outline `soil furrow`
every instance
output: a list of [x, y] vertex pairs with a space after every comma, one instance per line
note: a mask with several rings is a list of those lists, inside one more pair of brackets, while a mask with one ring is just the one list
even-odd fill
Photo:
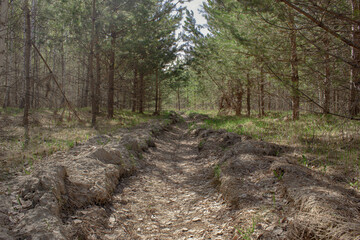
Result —
[[163, 134], [156, 141], [156, 148], [151, 149], [143, 155], [147, 164], [139, 173], [122, 181], [115, 192], [110, 208], [112, 212], [109, 221], [112, 234], [104, 235], [104, 239], [231, 239], [234, 229], [232, 225], [232, 212], [216, 190], [208, 171], [210, 162], [206, 159], [198, 157], [197, 140], [187, 132], [187, 123], [180, 123]]

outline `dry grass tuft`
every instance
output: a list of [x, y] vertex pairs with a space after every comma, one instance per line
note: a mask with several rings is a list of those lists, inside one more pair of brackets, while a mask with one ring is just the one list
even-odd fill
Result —
[[[100, 114], [97, 120], [97, 128], [92, 128], [90, 122], [79, 123], [68, 111], [52, 111], [48, 109], [41, 109], [31, 112], [30, 117], [30, 142], [28, 146], [25, 146], [24, 131], [22, 125], [22, 109], [9, 108], [8, 110], [0, 109], [0, 180], [3, 180], [18, 172], [28, 174], [32, 171], [32, 167], [34, 163], [45, 158], [58, 151], [66, 151], [96, 135], [103, 134], [112, 134], [121, 128], [134, 126], [147, 121], [153, 118], [151, 115], [132, 113], [128, 111], [116, 111], [113, 119], [108, 119], [104, 113]], [[80, 109], [79, 113], [82, 119], [92, 119], [88, 109]]]

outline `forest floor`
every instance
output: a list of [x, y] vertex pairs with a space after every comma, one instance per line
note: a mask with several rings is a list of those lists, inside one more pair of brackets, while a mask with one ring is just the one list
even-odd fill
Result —
[[[343, 172], [322, 171], [300, 161], [295, 146], [270, 143], [246, 134], [236, 134], [209, 124], [223, 122], [201, 114], [190, 114], [181, 121], [178, 115], [170, 113], [169, 118], [174, 124], [164, 118], [152, 120], [132, 128], [119, 128], [122, 118], [107, 131], [71, 148], [66, 152], [57, 152], [35, 164], [33, 169], [26, 166], [23, 175], [5, 179], [0, 185], [0, 239], [107, 239], [150, 240], [181, 239], [222, 239], [226, 240], [255, 239], [340, 239], [349, 240], [360, 239], [360, 193], [344, 179]], [[244, 124], [237, 124], [236, 128], [243, 129]], [[148, 120], [142, 118], [136, 122]]]
[[204, 121], [201, 126], [205, 128], [222, 129], [242, 135], [248, 136], [254, 139], [287, 146], [294, 149], [293, 157], [297, 159], [300, 164], [319, 172], [330, 175], [342, 181], [347, 183], [352, 187], [360, 190], [360, 123], [356, 121], [332, 116], [306, 113], [301, 114], [300, 119], [296, 121], [291, 121], [291, 112], [267, 112], [266, 116], [261, 118], [242, 116], [243, 117], [229, 116], [220, 116], [212, 113], [209, 118]]
[[[104, 113], [97, 117], [97, 128], [92, 128], [89, 122], [79, 123], [74, 115], [67, 110], [62, 109], [54, 111], [49, 109], [42, 109], [32, 110], [30, 114], [30, 143], [25, 147], [24, 130], [22, 122], [23, 113], [22, 109], [14, 108], [8, 108], [6, 109], [0, 108], [0, 181], [15, 174], [29, 174], [32, 170], [34, 164], [58, 151], [67, 151], [80, 144], [97, 135], [114, 133], [119, 129], [132, 127], [156, 118], [162, 119], [164, 116], [155, 117], [148, 114], [143, 114], [133, 113], [129, 111], [115, 111], [114, 119], [108, 119]], [[82, 119], [91, 119], [90, 109], [84, 108], [78, 109], [78, 113]]]
[[[214, 130], [202, 128], [202, 122], [208, 117], [195, 114], [195, 119], [189, 119], [174, 126], [158, 136], [155, 141], [156, 148], [151, 148], [143, 154], [145, 165], [133, 176], [123, 179], [117, 187], [109, 203], [104, 206], [105, 212], [101, 221], [102, 225], [96, 224], [94, 219], [83, 219], [83, 224], [98, 229], [94, 231], [86, 230], [85, 239], [150, 239], [154, 240], [173, 239], [222, 239], [226, 240], [255, 239], [341, 239], [352, 240], [360, 238], [360, 195], [346, 184], [298, 163], [292, 148], [255, 140], [247, 136], [230, 133], [223, 130]], [[95, 214], [98, 220], [99, 214]]]
[[105, 239], [248, 239], [354, 239], [360, 238], [360, 207], [359, 194], [344, 184], [297, 162], [292, 148], [254, 140], [247, 136], [201, 128], [202, 123], [208, 117], [195, 114], [195, 119], [180, 123], [158, 137], [155, 141], [156, 148], [152, 148], [143, 155], [147, 165], [135, 175], [122, 181], [117, 188], [111, 202], [107, 207], [108, 213], [106, 217], [109, 224], [100, 238]]
[[112, 234], [105, 235], [102, 239], [204, 239], [232, 239], [234, 232], [233, 212], [228, 204], [221, 198], [221, 194], [216, 190], [213, 179], [212, 162], [205, 157], [198, 157], [198, 143], [195, 137], [188, 133], [187, 125], [184, 121], [159, 137], [155, 142], [156, 146], [143, 155], [147, 163], [145, 167], [136, 175], [122, 181], [116, 190], [111, 203], [111, 209], [113, 209], [111, 226], [113, 230]]

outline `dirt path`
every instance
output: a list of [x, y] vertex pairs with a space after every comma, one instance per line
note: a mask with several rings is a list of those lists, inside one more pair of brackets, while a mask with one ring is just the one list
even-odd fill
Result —
[[156, 141], [156, 146], [143, 155], [147, 164], [138, 174], [122, 181], [115, 192], [111, 206], [112, 214], [109, 219], [112, 233], [105, 235], [103, 239], [204, 239], [231, 239], [234, 229], [232, 224], [232, 212], [216, 190], [208, 171], [209, 161], [198, 156], [197, 142], [195, 138], [186, 133], [187, 129], [186, 123], [181, 123], [173, 127], [159, 137]]

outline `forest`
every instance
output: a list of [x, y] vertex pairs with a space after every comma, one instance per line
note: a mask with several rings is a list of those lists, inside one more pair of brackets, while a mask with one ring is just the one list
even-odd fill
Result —
[[[1, 105], [5, 109], [10, 107], [24, 109], [24, 126], [30, 109], [49, 108], [53, 109], [68, 108], [76, 116], [76, 108], [91, 107], [92, 125], [96, 124], [96, 116], [103, 112], [112, 119], [115, 109], [128, 109], [142, 114], [146, 109], [158, 114], [162, 108], [217, 110], [223, 114], [250, 115], [252, 110], [257, 111], [261, 117], [266, 111], [292, 111], [292, 120], [299, 119], [300, 112], [329, 114], [355, 120], [359, 112], [358, 88], [359, 34], [358, 16], [359, 4], [355, 1], [280, 1], [275, 4], [271, 1], [208, 1], [202, 11], [208, 22], [207, 26], [197, 25], [193, 12], [184, 9], [180, 2], [164, 1], [113, 1], [88, 3], [84, 1], [38, 1], [2, 2], [1, 9]], [[201, 28], [207, 28], [209, 32], [205, 37]], [[181, 33], [175, 32], [183, 25]]]
[[[0, 203], [0, 239], [24, 239], [47, 236], [52, 239], [359, 239], [360, 229], [360, 160], [360, 0], [56, 0], [0, 0]], [[57, 202], [56, 210], [43, 217], [28, 214], [28, 209], [53, 208], [51, 201]], [[198, 14], [190, 9], [191, 4], [199, 4], [198, 10], [207, 24], [199, 24]], [[178, 208], [188, 217], [172, 217]], [[192, 213], [187, 202], [197, 202]], [[121, 215], [129, 215], [128, 219], [140, 217], [136, 220], [127, 221]], [[170, 204], [165, 212], [162, 200]], [[236, 209], [236, 213], [231, 213], [225, 206]], [[27, 228], [23, 227], [33, 221], [37, 223]], [[130, 210], [122, 210], [131, 202]], [[164, 190], [166, 197], [157, 195]], [[133, 172], [144, 174], [143, 179]], [[222, 215], [210, 214], [219, 210]]]

